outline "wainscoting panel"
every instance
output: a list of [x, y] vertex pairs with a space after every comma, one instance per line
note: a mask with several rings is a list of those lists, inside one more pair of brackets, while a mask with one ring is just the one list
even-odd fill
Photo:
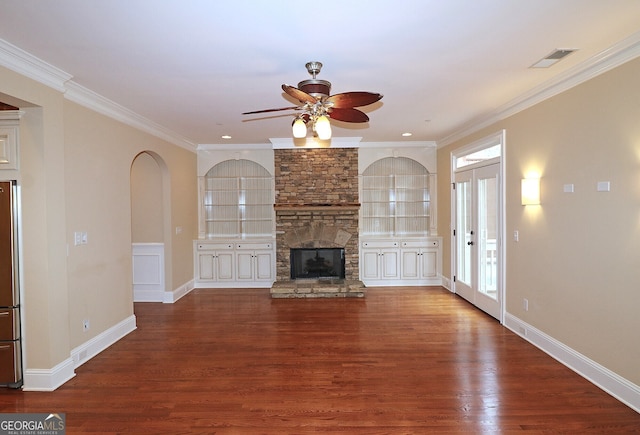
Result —
[[164, 277], [165, 272], [164, 261], [164, 243], [133, 243], [132, 248], [133, 274], [133, 282], [134, 302], [164, 302], [164, 297], [165, 286]]

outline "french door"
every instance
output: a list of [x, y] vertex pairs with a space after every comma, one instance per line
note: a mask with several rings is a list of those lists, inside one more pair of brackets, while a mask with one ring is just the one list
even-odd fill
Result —
[[501, 321], [502, 301], [500, 265], [501, 210], [500, 205], [500, 163], [495, 163], [486, 166], [457, 171], [455, 175], [455, 208], [456, 212], [455, 225], [455, 277], [454, 286], [455, 292], [482, 310]]

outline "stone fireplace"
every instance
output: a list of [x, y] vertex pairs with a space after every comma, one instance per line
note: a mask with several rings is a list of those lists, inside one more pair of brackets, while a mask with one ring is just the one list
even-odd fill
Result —
[[[358, 222], [359, 207], [358, 198], [358, 148], [304, 148], [300, 149], [275, 149], [275, 170], [276, 258], [276, 281], [271, 291], [272, 297], [363, 297], [363, 286], [359, 279]], [[344, 248], [344, 279], [291, 279], [291, 249], [314, 249], [319, 248]]]

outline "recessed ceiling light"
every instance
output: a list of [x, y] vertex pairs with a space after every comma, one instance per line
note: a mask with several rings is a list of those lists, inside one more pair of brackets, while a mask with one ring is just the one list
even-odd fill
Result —
[[228, 139], [226, 140], [233, 138], [229, 135], [224, 135], [220, 137], [223, 139]]
[[406, 133], [402, 133], [403, 138], [404, 137], [408, 137], [412, 136], [412, 133], [408, 132], [404, 132]]

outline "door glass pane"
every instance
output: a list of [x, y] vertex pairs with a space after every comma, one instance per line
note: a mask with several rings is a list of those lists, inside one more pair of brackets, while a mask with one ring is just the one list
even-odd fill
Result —
[[471, 256], [472, 226], [471, 181], [456, 183], [457, 210], [457, 232], [456, 237], [458, 245], [457, 250], [457, 264], [456, 279], [470, 286], [471, 284]]
[[478, 204], [479, 236], [478, 240], [479, 246], [479, 262], [478, 266], [479, 274], [479, 291], [495, 299], [497, 290], [497, 259], [498, 201], [497, 180], [495, 176], [491, 178], [482, 178], [478, 180]]
[[501, 144], [495, 144], [497, 145], [477, 151], [464, 156], [461, 156], [456, 159], [456, 170], [473, 164], [477, 164], [487, 160], [490, 160], [500, 156], [501, 154]]

